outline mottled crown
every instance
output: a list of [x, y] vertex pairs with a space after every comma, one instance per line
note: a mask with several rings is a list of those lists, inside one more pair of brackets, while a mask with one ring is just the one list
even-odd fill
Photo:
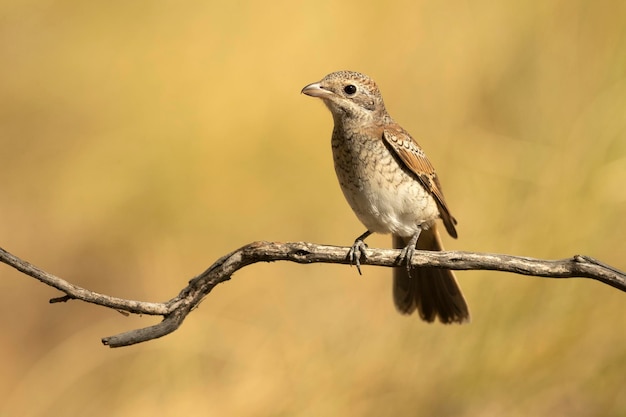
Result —
[[347, 81], [350, 82], [355, 82], [370, 89], [374, 93], [380, 94], [377, 84], [371, 78], [366, 75], [359, 72], [344, 70], [340, 71], [337, 71], [329, 74], [324, 77], [321, 82], [327, 81], [330, 82], [334, 81], [337, 82]]

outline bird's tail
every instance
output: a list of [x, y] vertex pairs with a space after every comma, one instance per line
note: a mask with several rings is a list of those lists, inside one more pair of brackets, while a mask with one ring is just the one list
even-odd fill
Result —
[[[396, 307], [401, 314], [410, 314], [417, 310], [421, 318], [428, 322], [432, 322], [438, 317], [441, 322], [446, 324], [468, 322], [470, 317], [468, 307], [453, 272], [449, 270], [428, 267], [412, 268], [409, 274], [405, 266], [394, 268], [393, 277], [393, 296]], [[421, 231], [417, 244], [417, 249], [439, 251], [443, 249], [440, 237], [434, 224], [430, 229]], [[393, 248], [404, 248], [409, 240], [393, 234]]]

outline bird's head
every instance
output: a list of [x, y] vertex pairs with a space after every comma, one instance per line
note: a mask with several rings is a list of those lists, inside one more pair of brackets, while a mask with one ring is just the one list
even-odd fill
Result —
[[345, 122], [345, 118], [356, 119], [362, 122], [367, 121], [379, 120], [387, 114], [382, 97], [376, 83], [366, 75], [351, 71], [338, 71], [325, 76], [321, 81], [307, 85], [302, 89], [301, 93], [322, 99], [333, 115], [336, 122], [341, 121]]

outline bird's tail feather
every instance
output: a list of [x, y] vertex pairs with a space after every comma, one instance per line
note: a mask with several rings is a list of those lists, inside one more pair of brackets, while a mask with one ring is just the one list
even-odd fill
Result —
[[[410, 276], [405, 266], [394, 268], [393, 277], [393, 296], [396, 307], [401, 314], [410, 314], [417, 310], [421, 318], [428, 322], [432, 322], [438, 317], [441, 322], [446, 324], [468, 322], [470, 318], [469, 310], [453, 271], [429, 267], [411, 268]], [[439, 251], [443, 249], [440, 237], [434, 224], [431, 228], [422, 231], [417, 243], [417, 249]], [[393, 234], [393, 248], [404, 248], [409, 240]]]

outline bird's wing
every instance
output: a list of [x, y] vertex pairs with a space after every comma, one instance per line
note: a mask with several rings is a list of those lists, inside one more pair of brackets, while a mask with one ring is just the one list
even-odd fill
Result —
[[390, 125], [384, 127], [382, 136], [389, 149], [398, 156], [399, 160], [414, 174], [421, 184], [434, 198], [437, 203], [441, 217], [448, 232], [452, 237], [456, 238], [457, 234], [455, 226], [457, 222], [450, 212], [444, 198], [441, 186], [438, 179], [433, 166], [427, 158], [423, 150], [411, 136], [405, 130], [398, 126]]

